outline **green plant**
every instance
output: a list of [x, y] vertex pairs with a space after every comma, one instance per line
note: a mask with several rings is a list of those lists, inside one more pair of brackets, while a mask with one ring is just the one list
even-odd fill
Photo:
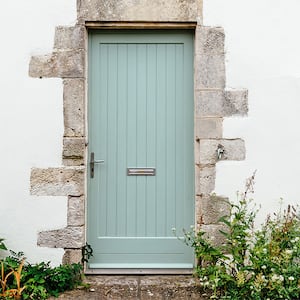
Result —
[[251, 201], [247, 197], [254, 182], [254, 174], [247, 183], [245, 192], [241, 196], [238, 204], [231, 204], [230, 214], [220, 219], [220, 222], [224, 224], [225, 230], [220, 232], [224, 235], [225, 240], [222, 245], [213, 245], [203, 231], [184, 231], [184, 237], [183, 242], [194, 249], [199, 263], [195, 269], [195, 273], [204, 289], [210, 290], [211, 299], [228, 299], [235, 300], [239, 299], [252, 300], [300, 299], [300, 218], [296, 208], [290, 206], [268, 218], [260, 228], [255, 230], [253, 224], [258, 210], [251, 205]]
[[[6, 299], [21, 299], [22, 292], [23, 292], [26, 287], [25, 286], [21, 287], [21, 277], [22, 269], [24, 265], [24, 261], [21, 261], [17, 269], [18, 270], [11, 269], [11, 271], [7, 273], [5, 273], [4, 263], [2, 261], [1, 264], [1, 277], [0, 281], [1, 285], [1, 292], [0, 297], [4, 297]], [[9, 287], [8, 283], [11, 276], [12, 275], [14, 276], [15, 288], [11, 287]]]
[[7, 250], [7, 248], [4, 242], [4, 239], [2, 238], [0, 238], [0, 250]]
[[26, 290], [23, 295], [23, 299], [45, 299], [50, 296], [54, 296], [56, 297], [62, 292], [73, 289], [77, 286], [81, 284], [82, 280], [82, 267], [80, 264], [64, 265], [52, 268], [49, 263], [42, 262], [34, 265], [28, 264], [25, 269], [23, 276], [24, 283], [26, 287]]
[[0, 299], [22, 299], [26, 300], [28, 299], [39, 300], [46, 299], [51, 296], [57, 297], [61, 292], [73, 289], [82, 283], [82, 264], [62, 265], [55, 267], [51, 267], [49, 262], [42, 262], [38, 264], [30, 264], [27, 262], [23, 252], [18, 252], [10, 251], [10, 255], [1, 261], [1, 274]]

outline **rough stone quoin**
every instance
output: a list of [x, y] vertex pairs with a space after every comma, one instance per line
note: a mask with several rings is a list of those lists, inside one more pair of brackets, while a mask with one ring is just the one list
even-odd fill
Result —
[[239, 116], [243, 116], [247, 115], [248, 111], [248, 92], [246, 89], [240, 90], [236, 90], [233, 89], [229, 90], [196, 90], [195, 109], [195, 113], [197, 117], [220, 117]]
[[85, 79], [64, 79], [63, 82], [64, 87], [63, 90], [64, 112], [64, 137], [85, 137]]
[[214, 165], [212, 166], [205, 166], [203, 167], [197, 166], [197, 170], [196, 174], [197, 174], [195, 191], [196, 195], [196, 196], [201, 195], [208, 195], [212, 193], [215, 187], [215, 185], [216, 169]]
[[197, 206], [201, 213], [201, 223], [205, 225], [214, 224], [219, 224], [219, 221], [221, 217], [228, 216], [230, 212], [231, 206], [228, 198], [223, 197], [212, 194], [213, 195], [205, 195], [199, 196], [201, 197], [197, 199]]
[[197, 118], [196, 116], [195, 121], [195, 129], [196, 141], [198, 141], [201, 139], [215, 139], [222, 138], [223, 128], [223, 118], [217, 117], [203, 117]]
[[76, 50], [58, 51], [51, 54], [46, 55], [32, 56], [29, 67], [29, 76], [41, 78], [45, 77], [72, 78], [84, 78], [85, 52], [83, 49]]
[[42, 196], [80, 196], [84, 194], [84, 176], [85, 172], [83, 167], [62, 167], [60, 168], [50, 168], [46, 169], [34, 168], [31, 171], [31, 176], [30, 180], [31, 184], [31, 195]]
[[75, 138], [73, 137], [69, 138], [65, 137], [63, 140], [63, 163], [65, 166], [84, 165], [85, 147], [85, 139], [83, 138]]
[[195, 42], [195, 86], [196, 90], [203, 89], [224, 89], [226, 83], [225, 68], [225, 64], [224, 41], [225, 36], [224, 32], [222, 28], [206, 27], [197, 25], [196, 29]]
[[67, 227], [63, 229], [54, 230], [46, 231], [39, 232], [38, 236], [38, 240], [37, 244], [42, 247], [59, 248], [77, 249], [83, 247], [84, 243], [84, 228], [83, 226], [77, 227], [73, 226], [75, 227]]
[[82, 259], [82, 250], [80, 249], [65, 249], [65, 254], [63, 256], [62, 263], [65, 264], [74, 264], [81, 263]]
[[[217, 163], [217, 161], [226, 160], [234, 160], [239, 161], [245, 159], [245, 142], [241, 139], [201, 139], [199, 145], [199, 154], [198, 161], [199, 165], [213, 165]], [[218, 157], [218, 148], [222, 149], [222, 153], [220, 157]]]
[[75, 49], [77, 50], [82, 49], [86, 49], [86, 30], [84, 26], [74, 26], [70, 27], [64, 26], [57, 26], [55, 30], [54, 47], [55, 50], [68, 50]]
[[83, 226], [85, 223], [85, 207], [84, 196], [78, 197], [70, 197], [72, 196], [68, 197], [68, 206], [67, 221], [67, 225], [70, 226]]

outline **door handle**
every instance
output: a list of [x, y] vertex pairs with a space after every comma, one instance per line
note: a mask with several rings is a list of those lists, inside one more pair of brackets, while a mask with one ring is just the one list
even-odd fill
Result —
[[91, 152], [90, 159], [90, 177], [93, 178], [94, 178], [94, 165], [97, 164], [104, 163], [104, 160], [96, 160], [94, 159], [95, 155], [94, 152]]

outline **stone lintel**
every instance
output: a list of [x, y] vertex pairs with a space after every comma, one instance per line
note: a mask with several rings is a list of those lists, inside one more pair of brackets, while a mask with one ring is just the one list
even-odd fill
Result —
[[219, 221], [221, 217], [229, 215], [231, 206], [229, 202], [228, 198], [218, 196], [214, 195], [206, 195], [197, 199], [197, 207], [199, 211], [198, 212], [201, 216], [202, 225], [203, 224], [207, 225], [210, 224], [220, 224]]
[[166, 1], [158, 0], [112, 0], [108, 1], [98, 0], [92, 0], [86, 1], [82, 0], [78, 0], [77, 3], [78, 16], [79, 20], [94, 21], [133, 21], [156, 22], [196, 22], [198, 18], [201, 18], [202, 14], [202, 1], [196, 0], [170, 0]]
[[30, 180], [31, 186], [31, 194], [38, 196], [80, 196], [84, 194], [84, 174], [85, 172], [84, 167], [62, 167], [60, 168], [46, 168], [48, 169], [33, 168], [31, 171], [31, 176]]
[[[217, 161], [232, 160], [240, 161], [245, 159], [245, 142], [241, 139], [201, 139], [199, 145], [199, 157], [195, 159], [198, 161], [200, 165], [214, 165]], [[219, 158], [218, 156], [219, 153]]]
[[84, 26], [57, 26], [55, 30], [54, 47], [54, 49], [59, 50], [71, 50], [86, 49], [86, 30]]
[[84, 243], [84, 228], [85, 227], [82, 226], [78, 227], [67, 227], [62, 229], [46, 231], [39, 232], [38, 237], [38, 243], [37, 241], [38, 246], [44, 247], [55, 248], [62, 248], [77, 249], [83, 247]]
[[82, 196], [80, 197], [69, 197], [68, 200], [68, 206], [67, 221], [67, 225], [70, 226], [83, 226], [85, 223], [85, 208], [84, 197]]
[[41, 78], [45, 77], [74, 78], [81, 78], [85, 77], [85, 50], [64, 50], [62, 51], [56, 51], [51, 54], [42, 55], [36, 56], [32, 56], [30, 61], [29, 70], [29, 76]]
[[63, 90], [64, 112], [64, 137], [81, 137], [85, 136], [85, 79], [64, 79], [63, 82], [64, 87]]

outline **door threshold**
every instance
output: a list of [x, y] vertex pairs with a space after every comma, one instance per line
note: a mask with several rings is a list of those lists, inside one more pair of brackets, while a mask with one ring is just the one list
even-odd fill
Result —
[[124, 274], [133, 275], [190, 275], [193, 273], [193, 269], [189, 268], [183, 269], [184, 268], [177, 269], [173, 268], [167, 269], [163, 268], [163, 269], [156, 268], [150, 269], [152, 268], [147, 268], [135, 269], [131, 268], [119, 269], [114, 268], [110, 269], [98, 268], [95, 268], [91, 269], [86, 269], [84, 273], [87, 275], [126, 275]]

